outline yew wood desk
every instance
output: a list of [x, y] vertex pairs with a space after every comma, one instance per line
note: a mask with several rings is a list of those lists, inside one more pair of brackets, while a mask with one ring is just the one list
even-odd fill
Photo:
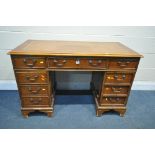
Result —
[[11, 56], [16, 79], [20, 96], [21, 102], [21, 109], [23, 116], [28, 117], [29, 112], [39, 111], [47, 113], [48, 116], [52, 116], [54, 107], [54, 102], [56, 87], [55, 71], [92, 71], [92, 79], [90, 83], [91, 87], [92, 93], [94, 97], [96, 105], [96, 115], [101, 116], [105, 111], [113, 110], [119, 112], [120, 116], [123, 116], [126, 110], [126, 106], [129, 95], [134, 78], [139, 62], [139, 61], [142, 56], [129, 48], [118, 42], [90, 42], [68, 41], [57, 41], [35, 40], [28, 40], [13, 50], [9, 52]]

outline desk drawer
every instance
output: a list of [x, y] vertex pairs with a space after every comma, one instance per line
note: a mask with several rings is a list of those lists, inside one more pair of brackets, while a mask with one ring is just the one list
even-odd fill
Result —
[[126, 100], [126, 98], [124, 97], [103, 97], [101, 103], [100, 102], [101, 107], [103, 105], [124, 105]]
[[97, 58], [65, 58], [67, 57], [61, 58], [57, 58], [51, 57], [53, 58], [49, 58], [48, 61], [48, 67], [51, 68], [87, 68], [85, 69], [93, 68], [106, 69], [107, 67], [107, 59]]
[[113, 94], [114, 95], [121, 95], [119, 94], [123, 95], [127, 95], [129, 90], [129, 87], [127, 86], [104, 86], [102, 94], [107, 95]]
[[41, 57], [27, 56], [14, 56], [16, 57], [12, 57], [12, 60], [14, 68], [28, 68], [26, 69], [31, 68], [45, 68], [46, 66], [46, 64], [45, 57]]
[[33, 84], [31, 83], [38, 84], [42, 84], [47, 83], [47, 79], [48, 77], [46, 72], [44, 71], [40, 72], [16, 72], [16, 76], [17, 80], [19, 83], [20, 84], [26, 84], [28, 83]]
[[50, 104], [50, 99], [47, 97], [26, 97], [22, 98], [22, 105], [25, 107], [39, 107], [37, 108], [42, 107], [49, 107], [51, 103]]
[[119, 84], [122, 83], [126, 83], [130, 84], [132, 82], [133, 78], [133, 73], [125, 73], [113, 72], [109, 72], [107, 73], [106, 74], [105, 80], [105, 84], [108, 83], [115, 83]]
[[48, 86], [44, 85], [46, 86], [42, 85], [29, 85], [27, 86], [23, 85], [25, 86], [20, 86], [20, 91], [22, 96], [28, 96], [26, 97], [31, 96], [49, 96], [49, 93]]
[[109, 64], [109, 69], [136, 69], [138, 65], [138, 60], [140, 59], [134, 58], [122, 58], [118, 59], [116, 58], [114, 59], [110, 59]]

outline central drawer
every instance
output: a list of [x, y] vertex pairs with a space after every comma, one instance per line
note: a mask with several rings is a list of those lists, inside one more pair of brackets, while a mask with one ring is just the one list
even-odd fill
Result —
[[72, 57], [74, 58], [66, 57], [52, 57], [48, 58], [48, 68], [83, 68], [90, 69], [88, 68], [92, 69], [90, 68], [106, 69], [107, 67], [107, 63], [108, 65], [107, 59], [97, 58], [76, 58]]

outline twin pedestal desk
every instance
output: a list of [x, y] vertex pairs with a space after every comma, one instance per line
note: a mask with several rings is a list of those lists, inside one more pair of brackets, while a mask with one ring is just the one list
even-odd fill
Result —
[[129, 95], [134, 78], [140, 59], [143, 56], [139, 54], [118, 42], [90, 42], [68, 41], [57, 41], [35, 40], [28, 40], [13, 50], [8, 53], [11, 55], [12, 62], [17, 83], [21, 101], [21, 111], [23, 116], [27, 118], [30, 112], [39, 111], [47, 113], [48, 117], [52, 116], [54, 108], [54, 101], [56, 88], [56, 84], [55, 71], [87, 71], [92, 72], [92, 79], [90, 83], [91, 87], [92, 93], [94, 97], [96, 105], [96, 115], [101, 116], [104, 112], [112, 110], [118, 112], [122, 117], [126, 110], [126, 106]]

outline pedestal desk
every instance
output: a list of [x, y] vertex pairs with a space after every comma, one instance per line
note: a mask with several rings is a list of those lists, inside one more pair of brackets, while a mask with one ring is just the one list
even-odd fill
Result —
[[12, 56], [11, 57], [15, 75], [17, 83], [21, 101], [21, 111], [24, 117], [28, 117], [29, 112], [39, 111], [47, 113], [48, 116], [52, 116], [54, 108], [55, 91], [57, 90], [56, 83], [55, 72], [58, 71], [85, 71], [83, 72], [92, 71], [92, 79], [90, 83], [90, 88], [94, 97], [96, 106], [96, 115], [101, 116], [104, 112], [112, 110], [118, 112], [122, 117], [126, 110], [126, 106], [129, 95], [134, 78], [140, 59], [142, 56], [129, 48], [118, 42], [91, 42], [69, 41], [60, 41], [38, 40], [28, 40], [8, 53]]

